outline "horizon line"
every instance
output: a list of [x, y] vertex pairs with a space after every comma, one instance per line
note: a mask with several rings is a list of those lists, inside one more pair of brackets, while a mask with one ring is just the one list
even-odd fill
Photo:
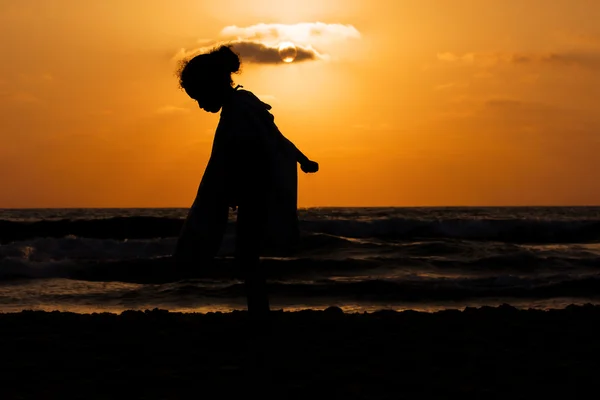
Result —
[[[407, 205], [402, 206], [396, 205], [383, 205], [363, 206], [359, 205], [349, 206], [341, 206], [337, 205], [329, 206], [299, 206], [298, 209], [306, 209], [325, 208], [329, 209], [338, 208], [539, 208], [543, 207], [548, 208], [575, 208], [600, 207], [600, 204], [574, 205], [565, 204], [561, 205], [537, 204], [529, 205]], [[54, 206], [50, 207], [0, 207], [0, 210], [29, 210], [52, 209], [70, 209], [74, 210], [89, 209], [178, 209], [188, 209], [192, 206], [108, 206], [75, 206], [61, 207]]]

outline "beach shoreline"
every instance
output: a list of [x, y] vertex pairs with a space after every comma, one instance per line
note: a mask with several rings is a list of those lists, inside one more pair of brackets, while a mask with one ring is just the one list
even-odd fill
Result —
[[302, 398], [313, 397], [357, 399], [418, 398], [524, 398], [534, 396], [581, 398], [584, 387], [593, 388], [600, 368], [600, 307], [589, 304], [557, 310], [520, 310], [509, 305], [432, 312], [382, 310], [372, 313], [345, 313], [337, 307], [319, 311], [272, 312], [269, 324], [252, 322], [245, 311], [199, 314], [169, 312], [165, 310], [127, 311], [120, 313], [81, 314], [61, 312], [28, 311], [0, 314], [0, 342], [3, 348], [2, 383], [7, 399], [60, 398], [140, 398], [150, 399], [202, 397], [208, 394], [225, 398], [254, 394], [267, 398]]

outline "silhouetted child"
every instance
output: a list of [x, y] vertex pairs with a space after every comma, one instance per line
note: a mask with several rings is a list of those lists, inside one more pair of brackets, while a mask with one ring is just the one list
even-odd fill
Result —
[[200, 108], [208, 112], [216, 113], [221, 110], [220, 120], [215, 133], [211, 155], [199, 187], [196, 198], [189, 212], [177, 244], [175, 255], [178, 269], [184, 271], [210, 264], [219, 250], [226, 228], [230, 208], [237, 209], [235, 258], [245, 275], [248, 309], [251, 314], [262, 314], [270, 311], [264, 273], [261, 268], [260, 258], [265, 252], [285, 254], [293, 249], [299, 235], [297, 213], [297, 162], [303, 171], [309, 173], [318, 171], [318, 164], [310, 160], [279, 132], [269, 111], [270, 106], [262, 102], [250, 92], [233, 86], [231, 75], [239, 70], [240, 58], [227, 46], [222, 46], [207, 54], [201, 54], [184, 63], [179, 75], [181, 86], [191, 98], [197, 101]]

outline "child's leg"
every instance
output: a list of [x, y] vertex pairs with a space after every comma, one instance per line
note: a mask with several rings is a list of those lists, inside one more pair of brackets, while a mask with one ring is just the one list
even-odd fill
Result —
[[265, 314], [269, 312], [269, 303], [266, 285], [266, 276], [260, 261], [260, 257], [264, 235], [266, 212], [266, 205], [258, 203], [239, 205], [238, 212], [236, 230], [236, 259], [240, 268], [243, 272], [245, 277], [245, 285], [247, 297], [248, 310], [252, 315]]

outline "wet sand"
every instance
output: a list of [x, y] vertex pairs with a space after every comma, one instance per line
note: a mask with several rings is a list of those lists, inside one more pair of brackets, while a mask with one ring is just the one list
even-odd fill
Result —
[[370, 314], [345, 314], [337, 308], [321, 311], [273, 312], [269, 325], [253, 323], [244, 312], [197, 314], [170, 313], [158, 310], [142, 312], [127, 311], [121, 314], [82, 314], [51, 312], [25, 312], [0, 315], [0, 399], [116, 399], [260, 398], [293, 399], [501, 399], [596, 398], [600, 385], [596, 380], [600, 371], [600, 307], [588, 305], [550, 311], [518, 310], [510, 306], [473, 308], [432, 313], [382, 311]]

